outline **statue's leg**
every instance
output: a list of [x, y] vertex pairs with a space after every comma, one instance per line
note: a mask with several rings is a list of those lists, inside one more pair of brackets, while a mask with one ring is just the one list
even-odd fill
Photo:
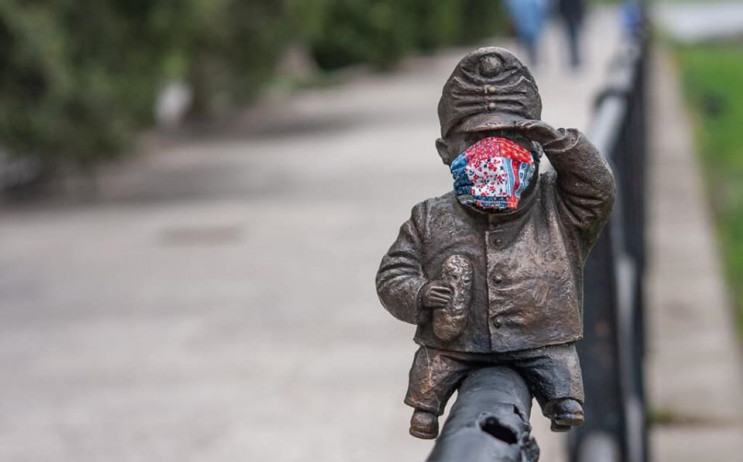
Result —
[[434, 439], [438, 434], [438, 417], [442, 414], [449, 399], [467, 373], [470, 367], [466, 362], [450, 356], [444, 351], [428, 348], [422, 345], [416, 354], [410, 373], [408, 390], [404, 402], [415, 409], [411, 421], [410, 432], [413, 436], [424, 439]]
[[513, 353], [509, 355], [511, 359], [508, 363], [521, 374], [540, 405], [545, 416], [552, 420], [552, 431], [566, 431], [573, 427], [582, 425], [584, 416], [583, 405], [584, 395], [581, 370], [578, 356], [574, 344], [570, 343]]

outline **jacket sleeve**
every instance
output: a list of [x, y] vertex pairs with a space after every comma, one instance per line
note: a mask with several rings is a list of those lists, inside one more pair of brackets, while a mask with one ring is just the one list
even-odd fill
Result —
[[398, 237], [382, 260], [376, 278], [377, 293], [382, 304], [392, 315], [401, 320], [413, 324], [422, 324], [427, 318], [427, 312], [422, 310], [419, 293], [427, 280], [424, 275], [421, 262], [422, 252], [421, 226], [424, 221], [424, 204], [418, 204], [413, 209], [410, 219], [401, 226]]
[[585, 257], [596, 241], [611, 212], [616, 194], [616, 189], [614, 176], [607, 161], [581, 132], [573, 129], [559, 129], [560, 137], [542, 146], [557, 174], [557, 201], [558, 212], [564, 223], [578, 231]]

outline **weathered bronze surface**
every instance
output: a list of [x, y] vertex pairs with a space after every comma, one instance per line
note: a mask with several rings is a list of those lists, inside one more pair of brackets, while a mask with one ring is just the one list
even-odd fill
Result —
[[[574, 343], [582, 337], [583, 265], [611, 211], [616, 190], [610, 167], [585, 136], [575, 129], [555, 129], [541, 121], [541, 102], [535, 80], [525, 66], [511, 53], [501, 48], [481, 48], [467, 55], [457, 66], [444, 87], [439, 106], [441, 137], [435, 145], [446, 166], [457, 162], [470, 147], [485, 139], [505, 139], [527, 149], [537, 170], [512, 209], [490, 210], [462, 201], [460, 193], [450, 192], [414, 205], [410, 219], [402, 225], [399, 235], [382, 261], [376, 279], [378, 295], [385, 308], [397, 318], [417, 326], [415, 340], [420, 346], [413, 363], [405, 402], [415, 409], [410, 431], [415, 437], [434, 438], [438, 433], [438, 420], [449, 398], [467, 376], [486, 367], [498, 366], [510, 368], [521, 376], [557, 432], [583, 424], [583, 391], [580, 366]], [[555, 170], [539, 175], [539, 161], [544, 153]]]

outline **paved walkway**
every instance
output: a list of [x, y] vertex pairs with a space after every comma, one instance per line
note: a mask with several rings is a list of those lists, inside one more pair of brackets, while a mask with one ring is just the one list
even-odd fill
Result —
[[695, 3], [682, 3], [672, 2], [655, 6], [655, 18], [660, 27], [675, 40], [685, 43], [692, 43], [708, 41], [723, 41], [743, 38], [743, 3], [739, 0], [728, 0], [724, 1], [709, 0]]
[[732, 312], [723, 281], [711, 217], [700, 179], [700, 167], [694, 152], [693, 130], [682, 103], [676, 73], [667, 56], [657, 53], [658, 58], [654, 64], [653, 121], [654, 138], [650, 182], [650, 242], [648, 300], [650, 326], [648, 371], [650, 398], [655, 412], [671, 422], [654, 429], [653, 448], [657, 462], [739, 462], [743, 456], [743, 360], [735, 333]]
[[[250, 114], [218, 135], [158, 144], [152, 154], [102, 173], [98, 200], [86, 203], [63, 200], [0, 212], [0, 461], [200, 461], [342, 462], [423, 460], [432, 445], [407, 436], [408, 409], [401, 402], [413, 350], [412, 327], [395, 321], [378, 304], [372, 283], [377, 265], [414, 203], [447, 190], [452, 179], [432, 148], [437, 135], [436, 104], [443, 83], [464, 49], [411, 61], [394, 76], [365, 76], [331, 89], [313, 91]], [[600, 86], [617, 37], [615, 18], [607, 11], [591, 17], [588, 34], [589, 60], [583, 75], [573, 76], [555, 66], [562, 37], [553, 29], [546, 41], [552, 56], [537, 72], [545, 103], [544, 119], [557, 125], [587, 126], [592, 95]], [[559, 462], [559, 440], [545, 431], [546, 422], [535, 412], [545, 462]]]

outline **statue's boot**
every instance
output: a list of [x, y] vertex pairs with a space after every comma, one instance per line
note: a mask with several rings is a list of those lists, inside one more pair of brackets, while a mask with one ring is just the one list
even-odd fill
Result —
[[422, 439], [433, 439], [437, 437], [439, 431], [438, 418], [435, 414], [425, 411], [416, 409], [413, 414], [410, 425], [410, 434], [415, 437]]

